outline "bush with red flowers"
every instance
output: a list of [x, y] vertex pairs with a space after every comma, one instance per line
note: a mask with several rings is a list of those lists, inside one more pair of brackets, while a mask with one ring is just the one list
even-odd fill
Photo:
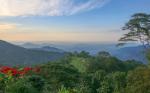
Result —
[[19, 68], [15, 68], [7, 66], [1, 66], [0, 69], [0, 80], [7, 79], [18, 78], [23, 76], [30, 72], [34, 72], [36, 73], [41, 70], [40, 69], [39, 67], [33, 68], [29, 67]]

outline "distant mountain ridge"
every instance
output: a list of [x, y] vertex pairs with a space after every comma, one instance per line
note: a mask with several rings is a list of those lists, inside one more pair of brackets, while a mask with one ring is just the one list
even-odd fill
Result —
[[40, 50], [36, 50], [28, 49], [15, 45], [12, 44], [2, 40], [0, 40], [0, 64], [5, 65], [29, 65], [42, 63], [50, 61], [56, 60], [64, 56], [64, 53], [52, 52], [44, 51]]
[[145, 51], [143, 47], [144, 46], [135, 46], [133, 47], [126, 47], [115, 50], [111, 52], [112, 55], [117, 57], [118, 58], [122, 60], [130, 60], [132, 59], [145, 63], [149, 62], [148, 61], [145, 55]]
[[26, 48], [38, 48], [43, 47], [41, 45], [28, 42], [27, 43], [23, 43], [23, 44], [19, 46]]
[[40, 48], [31, 48], [29, 49], [35, 50], [39, 50], [52, 52], [64, 53], [65, 51], [62, 50], [54, 47], [46, 46], [44, 46]]
[[95, 43], [89, 44], [91, 43], [85, 44], [72, 44], [74, 43], [69, 44], [65, 43], [66, 44], [51, 44], [51, 41], [50, 43], [46, 43], [42, 44], [44, 43], [39, 44], [25, 43], [25, 46], [24, 45], [24, 44], [20, 46], [28, 47], [31, 47], [38, 48], [40, 47], [38, 46], [43, 46], [39, 48], [42, 48], [44, 46], [42, 45], [47, 46], [51, 46], [56, 47], [61, 50], [61, 49], [68, 52], [78, 51], [78, 52], [82, 51], [86, 51], [90, 53], [92, 55], [97, 55], [95, 54], [101, 51], [106, 51], [110, 53], [111, 55], [116, 57], [122, 60], [135, 60], [145, 63], [147, 62], [147, 60], [144, 53], [143, 54], [144, 48], [142, 46], [134, 44], [134, 47], [133, 44], [130, 44], [126, 46], [120, 47], [116, 47], [116, 44], [111, 43], [109, 44], [100, 44], [102, 43], [98, 44], [99, 43], [93, 44]]

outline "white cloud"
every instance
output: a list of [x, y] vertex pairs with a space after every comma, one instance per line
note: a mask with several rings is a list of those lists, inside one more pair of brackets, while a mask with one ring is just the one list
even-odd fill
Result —
[[72, 15], [80, 12], [87, 11], [92, 9], [101, 7], [110, 0], [0, 0], [0, 16], [23, 16], [34, 15], [55, 16], [68, 15]]
[[12, 24], [2, 23], [4, 24], [0, 24], [0, 31], [7, 30], [9, 30], [16, 29], [17, 25], [18, 24]]

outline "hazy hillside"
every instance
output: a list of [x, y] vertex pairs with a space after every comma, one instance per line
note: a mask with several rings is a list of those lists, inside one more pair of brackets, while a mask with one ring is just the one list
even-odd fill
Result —
[[20, 45], [21, 47], [28, 48], [39, 48], [43, 46], [39, 44], [33, 44], [35, 43], [26, 42], [28, 43], [24, 43]]
[[112, 55], [117, 57], [122, 60], [128, 60], [132, 59], [146, 63], [147, 61], [147, 60], [144, 53], [144, 48], [141, 46], [135, 46], [133, 47], [126, 47], [115, 50], [111, 52]]
[[[106, 51], [113, 55], [114, 56], [122, 60], [132, 60], [132, 59], [146, 63], [147, 61], [144, 55], [143, 51], [143, 47], [141, 46], [136, 45], [134, 46], [131, 44], [128, 45], [124, 47], [116, 47], [116, 44], [105, 44], [101, 43], [97, 44], [96, 43], [80, 44], [70, 43], [72, 44], [64, 43], [65, 44], [59, 43], [53, 43], [55, 44], [47, 43], [36, 44], [32, 43], [26, 43], [22, 45], [20, 45], [27, 48], [31, 48], [31, 47], [35, 49], [41, 50], [52, 51], [62, 51], [62, 50], [70, 52], [76, 51], [80, 52], [81, 51], [86, 51], [90, 53], [91, 55], [95, 55], [96, 54], [100, 51]], [[44, 45], [48, 46], [46, 47], [42, 46]], [[49, 46], [49, 50], [48, 48]], [[52, 46], [54, 47], [51, 47]], [[55, 48], [56, 47], [58, 48]]]
[[35, 50], [40, 50], [44, 51], [53, 52], [63, 53], [64, 51], [60, 49], [53, 47], [48, 46], [44, 46], [40, 48], [29, 48]]
[[82, 51], [86, 51], [93, 55], [95, 55], [97, 52], [102, 51], [110, 51], [118, 49], [119, 48], [115, 46], [117, 45], [113, 43], [107, 43], [109, 44], [105, 43], [72, 43], [68, 42], [70, 43], [65, 42], [67, 43], [55, 42], [37, 42], [39, 43], [35, 42], [31, 43], [32, 42], [28, 43], [18, 44], [20, 46], [26, 48], [33, 49], [31, 48], [36, 49], [40, 49], [38, 48], [42, 49], [46, 46], [47, 47], [53, 48], [63, 51], [61, 50], [69, 52], [79, 51], [78, 52]]
[[25, 65], [36, 64], [50, 61], [58, 59], [62, 57], [63, 57], [64, 53], [50, 52], [38, 50], [33, 50], [20, 47], [9, 43], [1, 40], [0, 43], [0, 64], [14, 65], [18, 64], [16, 65]]

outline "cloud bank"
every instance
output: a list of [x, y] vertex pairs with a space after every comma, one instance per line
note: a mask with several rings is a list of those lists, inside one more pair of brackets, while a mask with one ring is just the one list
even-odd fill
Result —
[[106, 4], [109, 0], [0, 0], [0, 16], [56, 16], [71, 15], [82, 12], [91, 10], [97, 8], [99, 8]]
[[11, 30], [16, 28], [18, 26], [15, 24], [10, 24], [4, 23], [6, 24], [2, 23], [4, 24], [0, 23], [0, 29], [1, 31], [6, 30]]

